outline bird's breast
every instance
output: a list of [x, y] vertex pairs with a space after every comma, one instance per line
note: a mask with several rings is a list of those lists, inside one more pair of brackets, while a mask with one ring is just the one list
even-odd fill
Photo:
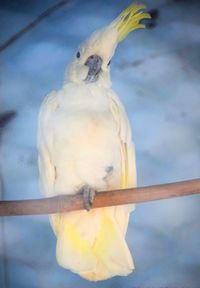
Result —
[[[66, 185], [72, 187], [76, 183], [78, 185], [87, 183], [92, 186], [97, 185], [97, 188], [107, 187], [106, 185], [111, 181], [119, 186], [121, 157], [120, 150], [120, 140], [118, 136], [118, 127], [116, 121], [113, 117], [110, 107], [109, 98], [105, 95], [93, 95], [92, 91], [87, 91], [89, 95], [85, 95], [85, 90], [81, 95], [86, 97], [86, 102], [78, 95], [74, 94], [74, 99], [69, 91], [64, 95], [65, 99], [61, 101], [52, 115], [49, 121], [49, 128], [52, 132], [52, 141], [53, 145], [52, 154], [53, 162], [55, 163], [57, 175], [56, 184], [57, 190], [61, 193], [66, 190]], [[89, 103], [88, 97], [90, 97], [92, 103]], [[72, 92], [80, 93], [78, 88], [78, 92], [74, 91]], [[96, 96], [96, 102], [93, 100]], [[65, 105], [61, 105], [64, 101]], [[66, 174], [70, 176], [66, 178]]]

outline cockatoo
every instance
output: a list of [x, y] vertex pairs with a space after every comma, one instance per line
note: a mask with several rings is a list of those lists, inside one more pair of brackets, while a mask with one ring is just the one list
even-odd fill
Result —
[[54, 91], [45, 97], [40, 110], [38, 136], [39, 166], [42, 189], [47, 196], [54, 196], [60, 194], [76, 194], [82, 192], [86, 210], [77, 211], [52, 215], [50, 218], [51, 224], [57, 238], [56, 254], [58, 263], [63, 267], [70, 270], [84, 278], [91, 281], [97, 281], [107, 279], [116, 275], [126, 276], [134, 269], [133, 260], [125, 239], [130, 212], [134, 209], [134, 205], [124, 205], [113, 207], [90, 209], [95, 193], [105, 190], [120, 189], [136, 186], [136, 171], [134, 145], [132, 141], [131, 130], [124, 107], [111, 87], [110, 72], [110, 65], [111, 59], [119, 42], [123, 40], [132, 30], [145, 27], [139, 20], [150, 18], [149, 14], [144, 12], [145, 5], [133, 4], [126, 9], [109, 25], [104, 28], [93, 33], [77, 50], [67, 70], [63, 87], [58, 91]]

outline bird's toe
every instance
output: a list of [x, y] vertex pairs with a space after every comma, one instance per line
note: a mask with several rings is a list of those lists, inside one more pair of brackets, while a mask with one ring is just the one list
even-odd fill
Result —
[[95, 189], [88, 185], [84, 185], [80, 190], [80, 191], [83, 196], [84, 206], [87, 211], [89, 211], [91, 209], [94, 199], [96, 193]]

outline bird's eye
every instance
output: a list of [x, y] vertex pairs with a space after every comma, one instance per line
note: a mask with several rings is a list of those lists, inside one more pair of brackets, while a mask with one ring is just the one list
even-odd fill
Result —
[[111, 60], [110, 60], [107, 65], [108, 67], [111, 63]]
[[79, 57], [81, 56], [79, 50], [76, 55], [77, 58], [81, 58]]

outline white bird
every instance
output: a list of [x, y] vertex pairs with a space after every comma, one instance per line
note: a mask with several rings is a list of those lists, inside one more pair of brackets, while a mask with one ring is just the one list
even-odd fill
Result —
[[39, 166], [42, 189], [46, 196], [54, 196], [60, 194], [72, 194], [83, 193], [86, 210], [70, 212], [51, 216], [51, 224], [57, 238], [56, 254], [58, 263], [63, 267], [68, 269], [91, 281], [103, 280], [118, 275], [128, 275], [134, 268], [133, 260], [125, 239], [130, 212], [134, 209], [134, 205], [126, 205], [94, 209], [90, 210], [95, 192], [136, 186], [136, 176], [135, 155], [129, 122], [122, 103], [111, 87], [110, 72], [110, 62], [118, 43], [124, 39], [130, 32], [138, 28], [144, 28], [143, 24], [139, 23], [140, 20], [150, 18], [149, 14], [142, 11], [146, 6], [133, 4], [126, 9], [109, 25], [95, 33], [79, 47], [67, 71], [63, 87], [58, 91], [54, 91], [45, 97], [40, 110], [38, 136]]

